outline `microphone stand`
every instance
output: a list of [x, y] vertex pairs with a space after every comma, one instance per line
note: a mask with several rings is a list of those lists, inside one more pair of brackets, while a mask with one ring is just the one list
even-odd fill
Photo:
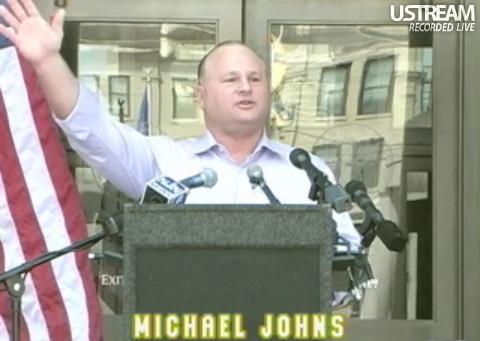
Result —
[[368, 249], [376, 236], [376, 225], [373, 221], [367, 214], [365, 219], [357, 229], [362, 237], [361, 244], [364, 249], [358, 254], [353, 257], [351, 265], [347, 266], [347, 273], [350, 281], [351, 287], [349, 291], [356, 301], [359, 302], [363, 296], [363, 289], [368, 289], [377, 288], [378, 284], [378, 280], [374, 275], [372, 269], [368, 260], [368, 256], [365, 250]]
[[259, 186], [271, 204], [280, 204], [280, 202], [275, 196], [271, 190], [265, 182], [266, 181], [259, 181], [257, 182], [252, 182], [253, 186], [253, 187], [258, 186]]
[[319, 172], [314, 175], [310, 177], [311, 181], [311, 185], [309, 193], [309, 197], [312, 201], [316, 201], [320, 206], [325, 200], [324, 193], [324, 189], [327, 178], [326, 175], [321, 172]]
[[102, 224], [104, 231], [95, 234], [83, 240], [81, 240], [59, 250], [48, 252], [31, 261], [28, 261], [5, 272], [0, 275], [0, 283], [4, 283], [11, 299], [11, 309], [13, 313], [11, 335], [11, 341], [20, 341], [20, 328], [21, 300], [25, 290], [25, 279], [27, 274], [36, 267], [68, 253], [91, 247], [99, 241], [107, 236], [111, 236], [118, 233], [118, 229], [110, 224]]
[[371, 217], [367, 214], [366, 215], [365, 219], [362, 223], [357, 229], [357, 230], [363, 238], [362, 237], [361, 243], [363, 247], [368, 248], [369, 248], [376, 236], [376, 225]]

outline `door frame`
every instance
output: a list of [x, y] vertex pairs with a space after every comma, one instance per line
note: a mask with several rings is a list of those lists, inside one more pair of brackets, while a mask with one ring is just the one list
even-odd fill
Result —
[[[480, 141], [480, 115], [479, 111], [480, 105], [480, 97], [478, 93], [480, 86], [480, 71], [477, 64], [480, 59], [480, 30], [477, 26], [476, 31], [463, 34], [464, 53], [462, 57], [462, 68], [463, 79], [461, 92], [463, 96], [463, 146], [462, 150], [463, 164], [462, 172], [463, 200], [461, 207], [463, 208], [463, 233], [462, 238], [463, 246], [461, 254], [463, 258], [463, 294], [461, 298], [464, 302], [463, 309], [463, 316], [461, 320], [464, 340], [473, 341], [480, 341], [480, 220], [480, 155], [479, 151]], [[480, 0], [472, 0], [464, 3], [476, 5], [477, 12], [480, 8]]]

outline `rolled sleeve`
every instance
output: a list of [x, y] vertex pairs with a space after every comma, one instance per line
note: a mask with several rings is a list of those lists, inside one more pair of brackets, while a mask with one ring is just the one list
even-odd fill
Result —
[[68, 137], [73, 137], [76, 139], [83, 140], [87, 138], [91, 131], [92, 127], [91, 123], [98, 119], [101, 115], [101, 107], [99, 97], [98, 95], [90, 91], [81, 83], [79, 85], [79, 92], [77, 101], [71, 113], [65, 119], [61, 119], [54, 116], [55, 121], [58, 124]]
[[134, 199], [140, 198], [146, 182], [155, 176], [158, 172], [158, 168], [146, 137], [133, 129], [116, 121], [103, 109], [98, 96], [87, 89], [84, 85], [80, 84], [78, 100], [70, 115], [64, 120], [56, 118], [56, 122], [65, 133], [71, 146], [85, 162], [110, 181], [114, 186]]

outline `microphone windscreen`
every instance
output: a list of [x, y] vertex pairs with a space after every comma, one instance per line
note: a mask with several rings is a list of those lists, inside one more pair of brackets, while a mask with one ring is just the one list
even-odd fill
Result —
[[307, 151], [301, 148], [294, 148], [296, 149], [292, 150], [289, 156], [291, 163], [296, 167], [302, 169], [304, 169], [306, 165], [311, 163], [310, 157]]
[[247, 170], [247, 174], [249, 178], [250, 182], [255, 183], [260, 182], [263, 177], [263, 172], [260, 166], [256, 165], [250, 165]]
[[208, 188], [210, 188], [214, 186], [217, 182], [218, 179], [217, 174], [215, 171], [209, 168], [205, 168], [202, 172], [204, 177], [204, 186]]
[[360, 190], [366, 193], [367, 191], [366, 187], [362, 182], [354, 180], [352, 180], [346, 184], [345, 189], [352, 198], [356, 197], [355, 196], [355, 193]]

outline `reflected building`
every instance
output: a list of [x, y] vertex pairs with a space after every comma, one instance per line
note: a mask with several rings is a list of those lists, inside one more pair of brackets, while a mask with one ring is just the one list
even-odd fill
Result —
[[[431, 201], [429, 181], [431, 177], [432, 69], [432, 46], [428, 36], [411, 36], [406, 26], [297, 25], [271, 24], [270, 29], [270, 57], [273, 100], [272, 131], [274, 136], [283, 142], [308, 149], [326, 161], [342, 184], [352, 180], [362, 181], [367, 187], [370, 195], [386, 217], [396, 222], [407, 233], [415, 233], [418, 238], [408, 246], [415, 248], [420, 244], [421, 261], [409, 260], [386, 251], [378, 239], [372, 246], [369, 257], [382, 286], [367, 294], [361, 315], [365, 318], [415, 316], [419, 318], [431, 318], [431, 269]], [[404, 280], [408, 276], [416, 287], [395, 288], [396, 282]], [[422, 291], [421, 300], [414, 299], [405, 304], [408, 296], [416, 297], [416, 289]], [[362, 212], [354, 211], [352, 215], [357, 223], [364, 219]], [[395, 269], [405, 267], [405, 262], [409, 262], [407, 272], [398, 274]], [[420, 225], [417, 216], [428, 217]]]

